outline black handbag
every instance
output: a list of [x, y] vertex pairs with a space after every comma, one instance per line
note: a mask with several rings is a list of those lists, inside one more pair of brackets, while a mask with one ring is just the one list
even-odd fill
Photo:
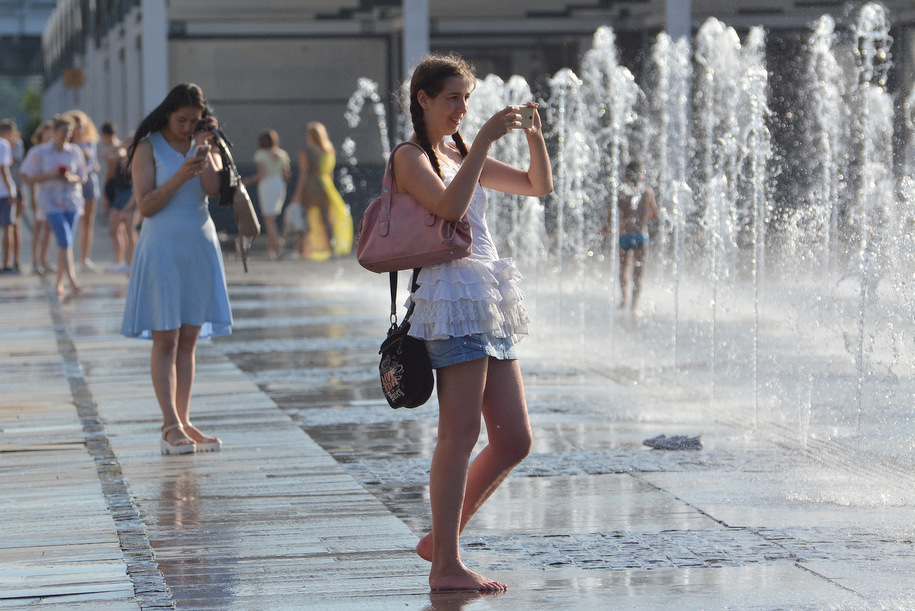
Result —
[[[397, 272], [390, 272], [391, 308], [391, 326], [379, 352], [381, 356], [379, 367], [382, 389], [387, 401], [392, 408], [415, 408], [427, 402], [431, 395], [434, 385], [434, 376], [424, 341], [407, 335], [410, 328], [409, 318], [413, 311], [414, 304], [411, 304], [401, 324], [397, 324], [396, 306]], [[412, 291], [417, 289], [416, 280], [419, 270], [415, 268], [412, 279]]]

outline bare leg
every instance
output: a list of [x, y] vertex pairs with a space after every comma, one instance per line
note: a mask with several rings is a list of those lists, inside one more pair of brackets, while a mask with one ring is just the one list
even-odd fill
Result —
[[65, 250], [63, 247], [58, 247], [57, 258], [57, 274], [55, 290], [58, 297], [62, 299], [65, 295], [64, 280], [66, 273], [66, 264], [67, 258]]
[[57, 273], [56, 292], [60, 298], [65, 294], [64, 289], [64, 280], [67, 279], [74, 293], [81, 291], [82, 287], [78, 282], [76, 278], [72, 247], [59, 247], [57, 261], [58, 269]]
[[467, 483], [469, 457], [480, 433], [480, 422], [487, 371], [488, 357], [440, 369], [438, 377], [438, 395], [440, 408], [438, 436], [430, 473], [430, 493], [433, 523], [433, 551], [429, 582], [432, 590], [473, 590], [495, 592], [506, 590], [505, 585], [482, 576], [466, 568], [460, 560], [459, 541], [462, 510]]
[[[40, 270], [44, 265], [39, 255], [41, 238], [45, 222], [35, 219], [33, 227], [32, 244], [32, 254], [33, 266], [36, 270]], [[33, 206], [33, 219], [35, 218]]]
[[126, 262], [126, 252], [125, 237], [122, 232], [121, 228], [123, 221], [121, 211], [114, 208], [109, 208], [109, 234], [112, 241], [116, 265], [122, 264]]
[[648, 251], [648, 245], [633, 249], [634, 254], [633, 273], [633, 284], [631, 306], [633, 311], [636, 310], [642, 287], [642, 281], [644, 266]]
[[625, 308], [628, 302], [629, 284], [629, 270], [631, 255], [631, 250], [621, 249], [619, 257], [620, 261], [620, 286], [622, 293], [620, 308]]
[[0, 267], [4, 268], [9, 267], [10, 255], [10, 246], [12, 231], [12, 225], [7, 225], [0, 228], [2, 232], [2, 256], [2, 264]]
[[[166, 331], [152, 331], [153, 345], [151, 355], [151, 374], [153, 387], [163, 416], [163, 428], [182, 423], [177, 405], [178, 385], [179, 387], [178, 356], [181, 332], [180, 328]], [[194, 442], [182, 429], [176, 429], [168, 434], [168, 441], [173, 445], [184, 445]]]
[[86, 200], [83, 214], [80, 219], [81, 226], [80, 239], [80, 263], [86, 265], [90, 258], [94, 229], [94, 223], [96, 207], [96, 200]]
[[327, 250], [333, 255], [334, 229], [330, 219], [329, 208], [329, 203], [326, 198], [325, 198], [320, 209], [323, 222], [324, 223], [327, 240]]
[[272, 215], [264, 215], [264, 222], [266, 230], [268, 243], [267, 246], [267, 254], [268, 258], [275, 258], [277, 255], [277, 250], [279, 246], [279, 241], [276, 220], [276, 216]]
[[23, 204], [21, 201], [17, 201], [13, 209], [13, 215], [11, 227], [11, 232], [10, 247], [12, 258], [14, 268], [19, 269], [19, 258], [21, 246], [20, 232], [21, 208]]
[[[459, 532], [463, 532], [468, 522], [511, 472], [529, 454], [532, 444], [532, 438], [520, 370], [517, 361], [501, 361], [489, 359], [487, 382], [484, 392], [482, 411], [487, 426], [488, 444], [472, 462], [469, 469], [461, 515]], [[426, 560], [433, 560], [433, 542], [431, 534], [423, 538], [417, 546], [417, 553]]]
[[206, 436], [191, 424], [189, 412], [191, 398], [196, 369], [196, 345], [200, 331], [200, 326], [183, 325], [179, 329], [175, 366], [176, 373], [175, 400], [176, 413], [188, 436], [198, 443], [211, 443], [217, 441], [217, 438]]
[[39, 239], [40, 243], [39, 250], [39, 254], [41, 265], [46, 268], [50, 247], [52, 231], [48, 222], [43, 220], [42, 225], [43, 228]]

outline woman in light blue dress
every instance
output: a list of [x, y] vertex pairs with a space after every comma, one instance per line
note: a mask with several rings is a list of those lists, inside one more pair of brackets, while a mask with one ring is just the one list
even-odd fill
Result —
[[221, 161], [207, 142], [217, 125], [200, 88], [192, 83], [175, 87], [154, 111], [139, 124], [128, 158], [138, 208], [144, 219], [133, 263], [121, 333], [127, 337], [152, 338], [151, 374], [153, 386], [163, 415], [163, 423], [160, 447], [163, 454], [180, 454], [221, 449], [221, 440], [203, 434], [189, 420], [189, 408], [195, 372], [195, 351], [198, 338], [229, 334], [232, 321], [221, 252], [214, 224], [208, 213], [208, 198], [219, 194]]

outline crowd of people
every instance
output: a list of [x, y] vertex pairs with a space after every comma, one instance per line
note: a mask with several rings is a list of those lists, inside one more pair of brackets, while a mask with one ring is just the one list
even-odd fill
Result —
[[[15, 120], [9, 119], [0, 120], [0, 227], [3, 233], [2, 257], [4, 274], [22, 274], [21, 257], [23, 217], [28, 217], [32, 231], [32, 271], [40, 275], [57, 272], [56, 291], [61, 298], [67, 294], [65, 283], [76, 294], [82, 288], [77, 278], [78, 272], [100, 272], [91, 258], [96, 210], [100, 199], [104, 211], [110, 211], [114, 204], [115, 160], [126, 153], [123, 143], [117, 139], [116, 129], [110, 122], [102, 127], [102, 140], [94, 123], [83, 111], [71, 110], [43, 122], [33, 131], [27, 149]], [[109, 271], [128, 272], [131, 253], [125, 248]], [[131, 238], [134, 222], [118, 226], [117, 239], [122, 242]], [[55, 263], [48, 262], [52, 236], [58, 245]], [[129, 212], [130, 187], [121, 190], [128, 200], [121, 206]]]
[[[66, 284], [73, 294], [82, 290], [77, 274], [103, 271], [91, 258], [98, 207], [106, 216], [114, 259], [105, 272], [129, 274], [144, 217], [136, 204], [127, 154], [133, 142], [133, 131], [122, 139], [115, 124], [107, 121], [99, 128], [84, 111], [73, 109], [40, 123], [26, 144], [14, 119], [0, 120], [0, 232], [2, 243], [0, 274], [23, 274], [21, 259], [23, 218], [32, 231], [32, 272], [36, 274], [57, 273], [56, 291], [61, 298], [67, 295]], [[335, 150], [323, 124], [316, 122], [307, 124], [307, 140], [298, 152], [298, 179], [292, 190], [287, 189], [292, 177], [290, 155], [280, 147], [277, 131], [267, 128], [260, 133], [254, 160], [257, 172], [243, 180], [246, 184], [257, 184], [257, 199], [266, 235], [266, 259], [299, 258], [317, 261], [350, 254], [353, 244], [353, 221], [348, 207], [334, 184]], [[48, 261], [52, 236], [59, 247], [56, 258]]]

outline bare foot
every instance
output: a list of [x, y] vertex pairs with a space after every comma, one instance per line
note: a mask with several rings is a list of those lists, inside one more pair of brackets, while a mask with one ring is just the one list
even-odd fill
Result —
[[500, 582], [489, 579], [470, 570], [460, 563], [452, 569], [437, 572], [434, 568], [429, 577], [430, 588], [434, 591], [462, 590], [494, 593], [507, 591], [507, 586]]
[[423, 559], [432, 563], [433, 551], [432, 535], [430, 533], [420, 540], [416, 547], [416, 553]]
[[55, 291], [58, 297], [58, 299], [62, 301], [66, 295], [66, 291], [62, 285], [57, 285]]

